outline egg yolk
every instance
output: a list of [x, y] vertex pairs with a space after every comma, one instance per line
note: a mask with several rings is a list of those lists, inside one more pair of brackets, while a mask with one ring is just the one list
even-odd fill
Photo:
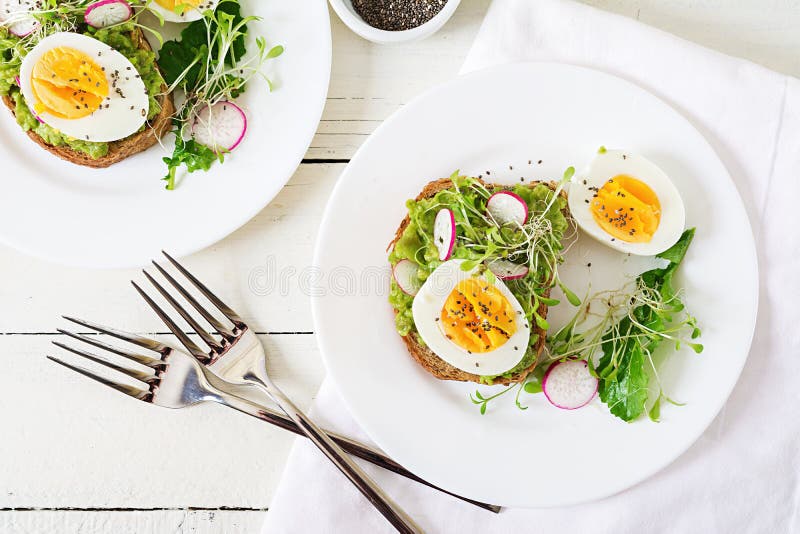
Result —
[[457, 345], [472, 353], [483, 353], [495, 350], [507, 342], [517, 329], [515, 313], [509, 301], [498, 288], [481, 279], [469, 278], [459, 282], [448, 297], [441, 312], [440, 321], [446, 337]]
[[191, 9], [199, 7], [201, 0], [155, 0], [156, 3], [166, 9], [179, 14], [182, 14]]
[[650, 242], [660, 222], [661, 209], [658, 197], [650, 187], [640, 180], [627, 175], [617, 175], [607, 181], [596, 193], [591, 202], [590, 209], [594, 219], [603, 230], [614, 238], [627, 242], [635, 243]]
[[46, 112], [63, 119], [77, 119], [90, 115], [99, 108], [109, 92], [108, 84], [104, 71], [89, 56], [78, 50], [67, 47], [57, 47], [46, 51], [34, 66], [31, 77], [31, 86], [36, 100], [33, 106], [37, 115]]

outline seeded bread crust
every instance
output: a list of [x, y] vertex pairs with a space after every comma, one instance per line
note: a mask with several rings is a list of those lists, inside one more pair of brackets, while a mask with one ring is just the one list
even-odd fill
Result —
[[[162, 110], [158, 115], [151, 119], [144, 130], [121, 140], [110, 142], [108, 154], [95, 160], [86, 154], [72, 149], [67, 146], [54, 146], [47, 143], [39, 135], [32, 131], [26, 132], [29, 138], [45, 150], [65, 160], [78, 165], [95, 168], [105, 168], [147, 149], [154, 145], [164, 135], [171, 129], [172, 117], [175, 111], [172, 95], [168, 93], [168, 87], [162, 83], [161, 94], [157, 98]], [[140, 29], [136, 28], [130, 35], [138, 48], [150, 50], [151, 48]], [[15, 102], [7, 95], [2, 99], [13, 115], [15, 110]]]
[[[427, 347], [420, 344], [416, 331], [405, 336], [401, 336], [410, 354], [417, 363], [438, 379], [445, 380], [481, 383], [480, 375], [463, 371], [453, 366], [440, 358]], [[535, 346], [537, 357], [531, 365], [507, 378], [502, 376], [494, 379], [493, 384], [507, 385], [523, 381], [535, 368], [545, 345], [545, 331], [534, 324], [532, 334], [538, 334], [538, 340]], [[452, 182], [448, 177], [428, 183], [416, 198], [417, 201], [432, 197], [438, 192], [452, 187]], [[391, 250], [399, 240], [410, 222], [410, 218], [407, 214], [399, 226], [393, 241], [389, 246]], [[544, 319], [547, 315], [548, 307], [540, 302], [538, 313]], [[543, 183], [554, 189], [555, 185], [551, 183], [539, 182], [532, 182], [526, 185], [531, 188]], [[477, 180], [488, 187], [494, 187], [492, 184]], [[549, 297], [549, 289], [544, 293], [544, 297]]]

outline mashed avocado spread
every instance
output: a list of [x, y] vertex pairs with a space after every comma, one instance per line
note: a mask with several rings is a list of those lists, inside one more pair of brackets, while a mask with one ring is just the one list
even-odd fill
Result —
[[[83, 141], [66, 136], [50, 126], [40, 123], [31, 112], [15, 80], [19, 73], [21, 56], [25, 53], [20, 44], [20, 39], [8, 34], [4, 28], [0, 28], [0, 55], [3, 61], [0, 67], [0, 95], [8, 95], [15, 103], [16, 122], [26, 131], [33, 131], [47, 143], [54, 146], [66, 146], [83, 153], [94, 159], [100, 158], [108, 154], [109, 143]], [[83, 33], [116, 49], [131, 62], [141, 77], [149, 94], [149, 105], [148, 120], [154, 117], [162, 111], [155, 97], [160, 93], [163, 80], [156, 66], [155, 55], [153, 51], [137, 48], [130, 34], [136, 29], [133, 23], [128, 22], [105, 29], [87, 28]]]
[[[506, 253], [505, 258], [522, 263], [528, 263], [530, 242], [521, 229], [510, 226], [499, 228], [488, 224], [484, 218], [477, 215], [485, 212], [488, 195], [501, 190], [509, 190], [520, 196], [529, 206], [529, 222], [539, 217], [546, 221], [547, 232], [540, 238], [540, 244], [533, 242], [533, 254], [539, 254], [537, 246], [561, 249], [561, 241], [568, 226], [567, 220], [563, 213], [567, 201], [560, 196], [548, 207], [555, 193], [547, 185], [500, 187], [481, 187], [476, 179], [453, 175], [453, 188], [438, 192], [431, 198], [406, 201], [410, 222], [390, 253], [389, 260], [393, 266], [402, 259], [412, 260], [418, 267], [418, 276], [422, 282], [441, 264], [433, 237], [434, 218], [441, 208], [450, 208], [455, 214], [458, 236], [451, 258], [480, 261], [491, 259], [467, 243], [489, 243], [488, 234], [499, 231], [505, 243], [519, 243], [519, 248]], [[536, 261], [537, 269], [529, 272], [523, 279], [505, 281], [508, 288], [520, 303], [529, 321], [534, 322], [533, 294], [540, 296], [551, 286], [552, 273], [547, 261]], [[416, 331], [412, 313], [413, 297], [403, 292], [392, 279], [389, 301], [397, 313], [395, 317], [397, 331], [402, 336], [413, 334], [423, 344]], [[533, 348], [537, 340], [534, 335], [524, 356], [517, 366], [502, 375], [481, 377], [482, 381], [490, 384], [499, 376], [510, 376], [532, 364], [538, 354]]]

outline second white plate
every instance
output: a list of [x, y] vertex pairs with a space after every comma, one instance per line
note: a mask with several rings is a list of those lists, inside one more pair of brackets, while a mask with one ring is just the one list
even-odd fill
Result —
[[[264, 80], [255, 79], [237, 102], [247, 111], [249, 123], [247, 136], [222, 165], [216, 163], [210, 171], [187, 174], [175, 191], [165, 191], [161, 178], [167, 172], [161, 158], [172, 153], [157, 145], [106, 169], [92, 169], [67, 163], [45, 152], [27, 138], [7, 111], [0, 112], [0, 160], [3, 166], [0, 182], [6, 201], [0, 213], [0, 241], [29, 254], [60, 263], [97, 268], [142, 266], [165, 249], [180, 257], [215, 243], [248, 221], [272, 200], [294, 173], [314, 136], [325, 101], [330, 73], [331, 43], [327, 3], [323, 0], [243, 0], [242, 13], [262, 17], [261, 22], [249, 24], [249, 36], [264, 35], [270, 45], [284, 44], [285, 54], [267, 64], [267, 73], [277, 86], [271, 94]], [[176, 35], [183, 25], [169, 25], [164, 34]], [[163, 139], [172, 147], [171, 134]]]
[[[375, 442], [396, 460], [427, 480], [464, 496], [507, 506], [535, 507], [571, 504], [604, 497], [634, 485], [670, 463], [701, 435], [725, 402], [747, 357], [754, 327], [757, 296], [757, 265], [751, 230], [739, 196], [723, 164], [700, 133], [669, 105], [626, 81], [596, 71], [558, 64], [513, 64], [469, 75], [437, 87], [409, 104], [384, 123], [363, 146], [342, 175], [329, 202], [318, 239], [315, 264], [320, 270], [313, 305], [316, 330], [326, 366], [353, 415]], [[428, 181], [451, 174], [455, 170], [509, 184], [524, 179], [558, 179], [567, 166], [584, 167], [600, 145], [639, 152], [656, 163], [672, 177], [686, 204], [688, 226], [697, 226], [696, 238], [679, 272], [678, 285], [686, 289], [685, 302], [702, 326], [704, 353], [682, 351], [671, 357], [661, 371], [664, 388], [685, 407], [664, 406], [660, 424], [644, 419], [628, 424], [614, 418], [599, 401], [574, 412], [557, 410], [541, 396], [524, 398], [530, 409], [520, 412], [511, 398], [499, 399], [482, 417], [467, 397], [477, 386], [435, 380], [411, 359], [394, 328], [393, 313], [387, 301], [389, 274], [385, 250], [405, 212], [404, 201], [415, 196]], [[617, 284], [623, 272], [638, 273], [646, 267], [585, 237], [570, 251], [562, 272], [565, 282], [581, 295], [590, 279], [594, 289]], [[565, 302], [551, 312], [551, 325], [556, 329], [570, 310]]]

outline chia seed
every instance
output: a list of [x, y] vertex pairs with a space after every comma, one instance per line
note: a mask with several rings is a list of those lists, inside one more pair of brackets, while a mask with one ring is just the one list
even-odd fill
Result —
[[448, 0], [352, 0], [353, 8], [369, 25], [382, 30], [393, 31], [400, 31], [418, 27], [431, 19], [442, 10]]

